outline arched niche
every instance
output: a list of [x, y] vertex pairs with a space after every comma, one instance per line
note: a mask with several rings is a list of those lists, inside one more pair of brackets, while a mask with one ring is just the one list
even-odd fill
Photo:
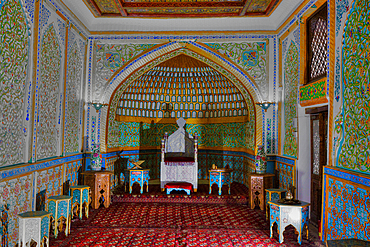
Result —
[[184, 54], [198, 59], [217, 70], [230, 80], [240, 91], [245, 98], [250, 98], [249, 107], [250, 112], [254, 112], [254, 120], [251, 118], [250, 120], [255, 121], [254, 150], [254, 154], [256, 151], [256, 147], [262, 143], [262, 109], [255, 107], [255, 102], [263, 101], [261, 95], [258, 89], [255, 85], [252, 78], [244, 71], [231, 61], [225, 58], [208, 47], [201, 44], [189, 41], [174, 41], [158, 46], [151, 50], [135, 58], [124, 65], [109, 79], [105, 87], [105, 91], [101, 101], [110, 103], [108, 108], [102, 108], [101, 123], [101, 140], [105, 140], [101, 144], [102, 151], [108, 152], [107, 142], [108, 138], [109, 124], [114, 123], [115, 112], [120, 96], [129, 85], [137, 78], [147, 71], [150, 70], [159, 64], [180, 54]]

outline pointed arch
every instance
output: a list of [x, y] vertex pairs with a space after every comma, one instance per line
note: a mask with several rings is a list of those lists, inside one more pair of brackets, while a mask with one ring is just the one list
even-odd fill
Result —
[[101, 101], [110, 103], [108, 108], [104, 108], [102, 112], [102, 117], [105, 121], [101, 123], [101, 140], [105, 140], [105, 143], [101, 143], [101, 146], [104, 151], [107, 151], [107, 137], [109, 127], [113, 129], [119, 126], [113, 126], [116, 106], [118, 102], [119, 97], [126, 88], [129, 85], [137, 78], [147, 71], [159, 64], [180, 54], [188, 55], [201, 61], [217, 70], [230, 80], [241, 92], [249, 108], [250, 115], [250, 120], [255, 121], [254, 128], [254, 153], [256, 150], [256, 145], [262, 144], [262, 110], [255, 107], [255, 102], [262, 100], [260, 92], [249, 75], [230, 60], [212, 50], [207, 46], [190, 41], [174, 41], [159, 46], [138, 57], [121, 67], [111, 79], [107, 82], [105, 92], [102, 97]]

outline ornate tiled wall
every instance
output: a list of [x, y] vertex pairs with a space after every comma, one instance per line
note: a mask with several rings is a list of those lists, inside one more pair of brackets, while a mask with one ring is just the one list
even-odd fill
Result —
[[228, 165], [232, 170], [233, 168], [232, 178], [234, 182], [238, 182], [244, 184], [248, 186], [247, 174], [255, 171], [254, 164], [254, 156], [243, 152], [220, 151], [212, 150], [200, 150], [199, 155], [199, 170], [198, 175], [200, 179], [205, 179], [209, 178], [209, 171], [214, 163], [218, 168], [223, 168]]
[[28, 211], [37, 210], [46, 210], [45, 206], [46, 198], [50, 196], [63, 194], [64, 186], [67, 180], [70, 186], [77, 184], [78, 178], [78, 172], [82, 164], [82, 155], [76, 155], [44, 162], [30, 164], [17, 168], [8, 168], [10, 169], [0, 171], [1, 179], [0, 186], [2, 190], [1, 197], [2, 195], [3, 200], [9, 204], [9, 224], [8, 226], [9, 246], [15, 246], [18, 240], [18, 214]]
[[80, 178], [80, 173], [82, 170], [82, 160], [78, 160], [76, 161], [70, 162], [66, 164], [65, 169], [66, 169], [65, 174], [66, 179], [64, 180], [69, 181], [69, 185], [73, 185], [71, 186], [77, 185]]
[[289, 189], [290, 186], [297, 186], [296, 183], [296, 169], [294, 160], [292, 163], [294, 164], [291, 164], [285, 163], [278, 161], [276, 161], [276, 166], [275, 170], [277, 177], [278, 181], [277, 184], [279, 188]]
[[2, 196], [4, 201], [8, 203], [9, 207], [8, 222], [8, 236], [9, 246], [14, 246], [18, 239], [18, 214], [21, 213], [32, 210], [33, 196], [33, 177], [32, 173], [27, 175], [1, 182], [0, 185], [3, 189]]
[[326, 189], [324, 193], [324, 219], [323, 224], [325, 231], [323, 238], [325, 240], [346, 239], [353, 238], [365, 240], [370, 240], [370, 176], [357, 174], [338, 168], [325, 167], [324, 172], [324, 186]]
[[[0, 83], [1, 98], [0, 107], [1, 112], [0, 121], [0, 186], [2, 190], [1, 196], [9, 205], [9, 246], [14, 246], [18, 238], [18, 223], [17, 214], [36, 209], [40, 200], [40, 195], [44, 196], [41, 202], [48, 196], [59, 194], [63, 192], [63, 185], [67, 180], [70, 184], [77, 184], [78, 170], [82, 163], [82, 155], [70, 156], [58, 159], [51, 158], [69, 153], [79, 153], [81, 146], [83, 119], [83, 111], [81, 105], [81, 87], [83, 79], [83, 69], [85, 50], [84, 33], [66, 13], [52, 1], [16, 0], [7, 0], [0, 3], [0, 32], [2, 33], [0, 45], [1, 54]], [[13, 168], [13, 164], [18, 164], [17, 168]], [[42, 162], [35, 162], [42, 159]], [[67, 55], [70, 59], [66, 60]]]
[[319, 80], [315, 82], [300, 87], [299, 94], [300, 105], [303, 106], [317, 105], [318, 104], [327, 103], [328, 101], [326, 97], [326, 92], [327, 92], [326, 88], [327, 84], [327, 79], [326, 77], [324, 78]]
[[30, 37], [29, 39], [30, 30], [29, 21], [24, 13], [24, 8], [18, 0], [10, 0], [8, 1], [1, 1], [0, 6], [0, 28], [2, 35], [0, 44], [1, 56], [0, 80], [1, 102], [0, 108], [1, 112], [0, 119], [1, 123], [0, 134], [0, 167], [23, 162], [26, 150], [26, 133], [27, 129], [25, 125], [27, 120], [29, 120], [29, 109], [27, 109], [27, 116], [25, 116], [25, 108], [30, 105], [30, 100], [28, 96], [28, 77], [30, 53]]
[[267, 64], [268, 60], [268, 39], [263, 41], [254, 42], [228, 43], [204, 43], [219, 53], [226, 56], [246, 71], [253, 79], [260, 90], [264, 98], [267, 98], [269, 90], [268, 85], [265, 81], [268, 81], [268, 68]]
[[329, 158], [331, 152], [334, 158], [329, 160], [334, 167], [324, 167], [324, 208], [322, 228], [324, 229], [323, 240], [347, 238], [356, 238], [370, 241], [370, 203], [369, 199], [370, 189], [370, 163], [369, 138], [370, 134], [369, 107], [370, 95], [368, 75], [369, 71], [368, 65], [370, 60], [369, 51], [369, 23], [370, 5], [369, 1], [353, 0], [330, 0], [332, 14], [331, 19], [333, 23], [330, 42], [335, 44], [330, 47], [331, 61], [333, 72], [330, 78], [330, 106], [332, 110], [329, 114]]
[[[247, 145], [247, 141], [248, 123], [226, 123], [224, 124], [187, 124], [186, 129], [190, 135], [198, 134], [198, 145], [201, 147], [205, 147], [209, 148], [214, 147], [241, 148], [245, 148]], [[120, 133], [120, 137], [119, 141], [120, 147], [159, 147], [165, 133], [166, 132], [170, 134], [176, 131], [178, 127], [177, 124], [163, 124], [159, 123], [155, 124], [131, 122], [121, 122], [119, 126]]]
[[[162, 62], [167, 60], [180, 54], [185, 54], [189, 56], [193, 57], [209, 65], [220, 71], [230, 79], [239, 89], [243, 95], [250, 110], [250, 121], [244, 123], [249, 127], [246, 130], [247, 139], [246, 140], [246, 147], [251, 150], [254, 150], [256, 137], [255, 129], [256, 123], [256, 113], [254, 109], [254, 105], [250, 95], [244, 86], [240, 85], [240, 81], [237, 80], [235, 76], [220, 66], [209, 59], [196, 53], [189, 49], [185, 49], [181, 50], [177, 50], [171, 53], [163, 55], [162, 57], [155, 59], [148, 64], [136, 71], [115, 90], [111, 100], [108, 114], [107, 145], [108, 149], [113, 148], [121, 147], [121, 133], [123, 129], [120, 122], [115, 119], [116, 111], [119, 100], [122, 94], [128, 85], [133, 82], [135, 78]], [[137, 140], [138, 136], [136, 130], [136, 134], [129, 134]]]
[[[53, 24], [49, 24], [42, 35], [42, 41], [40, 52], [40, 74], [38, 102], [39, 107], [38, 116], [38, 122], [39, 122], [37, 134], [37, 159], [41, 159], [56, 156], [58, 152], [58, 144], [59, 140], [58, 136], [60, 120], [60, 116], [58, 116], [60, 99], [60, 90], [62, 54], [59, 40], [58, 40], [56, 31]], [[43, 5], [42, 17], [46, 19], [45, 23], [48, 19], [47, 14], [50, 14], [47, 8]]]
[[66, 87], [66, 92], [65, 109], [67, 109], [65, 119], [65, 131], [64, 136], [65, 136], [63, 153], [75, 153], [80, 151], [82, 143], [81, 139], [82, 133], [82, 108], [83, 104], [81, 92], [82, 90], [83, 72], [83, 68], [85, 57], [85, 51], [86, 41], [77, 33], [75, 29], [71, 28], [69, 30], [67, 50], [67, 64]]
[[273, 167], [273, 171], [270, 172], [275, 174], [275, 180], [274, 182], [276, 187], [281, 188], [288, 189], [290, 185], [297, 187], [296, 159], [287, 158], [283, 156], [279, 156], [269, 155], [268, 157], [267, 155], [268, 166], [268, 170], [270, 165], [271, 166]]
[[96, 57], [94, 63], [96, 64], [94, 74], [94, 92], [93, 99], [100, 99], [101, 96], [108, 81], [115, 72], [134, 57], [140, 54], [154, 46], [154, 44], [111, 44], [97, 43], [95, 46]]
[[297, 119], [298, 95], [299, 71], [299, 28], [296, 28], [296, 30], [290, 33], [282, 42], [282, 53], [283, 69], [282, 67], [283, 75], [282, 77], [284, 82], [284, 131], [283, 154], [288, 156], [297, 158], [298, 152], [298, 140], [293, 127], [293, 119]]
[[334, 105], [335, 127], [334, 139], [335, 165], [339, 167], [370, 174], [370, 144], [369, 140], [370, 132], [370, 107], [369, 103], [370, 99], [369, 68], [370, 57], [369, 53], [370, 45], [370, 38], [368, 30], [370, 29], [370, 3], [367, 1], [353, 0], [355, 1], [344, 1], [336, 3], [336, 11], [338, 14], [336, 21], [335, 53], [336, 57], [335, 64], [336, 69], [334, 83], [334, 97], [333, 101]]
[[[76, 140], [81, 139], [82, 117], [80, 86], [81, 88], [84, 55], [85, 45], [81, 34], [73, 35], [72, 29], [78, 29], [71, 23], [75, 23], [62, 10], [51, 1], [15, 0], [2, 1], [0, 5], [1, 17], [0, 16], [2, 39], [0, 43], [2, 54], [1, 81], [0, 85], [4, 100], [1, 103], [2, 115], [0, 119], [2, 123], [0, 146], [1, 167], [14, 164], [54, 157], [64, 153], [61, 142], [64, 138], [67, 145], [67, 152], [77, 153], [80, 149]], [[67, 44], [72, 58], [65, 64]], [[67, 107], [65, 122], [63, 124], [64, 112]], [[65, 39], [69, 30], [70, 35], [68, 41]], [[64, 84], [67, 84], [67, 93], [64, 92]], [[76, 42], [75, 46], [70, 42], [73, 38]], [[70, 80], [66, 82], [65, 74]], [[64, 73], [67, 69], [70, 73]], [[69, 100], [68, 104], [62, 104]], [[73, 57], [73, 53], [78, 55]], [[30, 52], [32, 48], [36, 49]]]

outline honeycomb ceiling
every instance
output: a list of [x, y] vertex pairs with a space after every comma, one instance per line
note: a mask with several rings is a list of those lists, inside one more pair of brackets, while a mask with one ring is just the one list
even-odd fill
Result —
[[194, 122], [211, 122], [248, 121], [249, 117], [248, 107], [240, 91], [224, 76], [216, 70], [200, 61], [182, 54], [158, 65], [138, 78], [126, 88], [120, 99], [116, 112], [116, 119], [120, 121], [145, 121], [144, 118], [151, 118], [172, 119], [182, 117]]
[[84, 0], [85, 3], [89, 8], [95, 17], [147, 17], [151, 18], [155, 17], [164, 18], [173, 18], [180, 17], [184, 18], [199, 17], [221, 17], [244, 16], [269, 16], [275, 9], [282, 0]]

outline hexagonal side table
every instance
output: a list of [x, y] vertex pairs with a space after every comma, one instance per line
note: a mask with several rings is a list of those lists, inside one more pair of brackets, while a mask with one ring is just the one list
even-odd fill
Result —
[[295, 229], [298, 234], [298, 238], [297, 239], [299, 244], [301, 245], [302, 233], [306, 227], [306, 234], [307, 240], [309, 235], [309, 209], [310, 203], [301, 201], [297, 204], [292, 205], [281, 203], [277, 201], [271, 201], [267, 203], [271, 204], [270, 205], [270, 238], [274, 237], [273, 236], [273, 227], [275, 222], [277, 225], [277, 230], [279, 237], [279, 243], [284, 243], [284, 231], [287, 226], [292, 225]]
[[73, 217], [74, 208], [77, 207], [76, 212], [78, 215], [80, 219], [82, 219], [83, 211], [84, 208], [85, 210], [85, 214], [86, 218], [88, 218], [89, 212], [89, 195], [90, 187], [86, 185], [78, 185], [74, 186], [70, 186], [70, 196], [72, 196], [72, 206], [71, 213]]
[[19, 219], [19, 235], [18, 246], [30, 246], [32, 240], [36, 242], [38, 246], [49, 246], [49, 235], [50, 219], [51, 213], [44, 211], [29, 211], [18, 215]]
[[[52, 196], [48, 198], [47, 197], [48, 203], [48, 213], [49, 211], [52, 215], [50, 216], [54, 219], [52, 227], [54, 228], [54, 234], [55, 238], [57, 238], [58, 232], [58, 227], [60, 232], [64, 229], [63, 228], [62, 220], [65, 219], [66, 225], [65, 234], [67, 237], [70, 232], [71, 216], [71, 204], [72, 196], [61, 195], [59, 196]], [[58, 221], [60, 221], [59, 225]]]

